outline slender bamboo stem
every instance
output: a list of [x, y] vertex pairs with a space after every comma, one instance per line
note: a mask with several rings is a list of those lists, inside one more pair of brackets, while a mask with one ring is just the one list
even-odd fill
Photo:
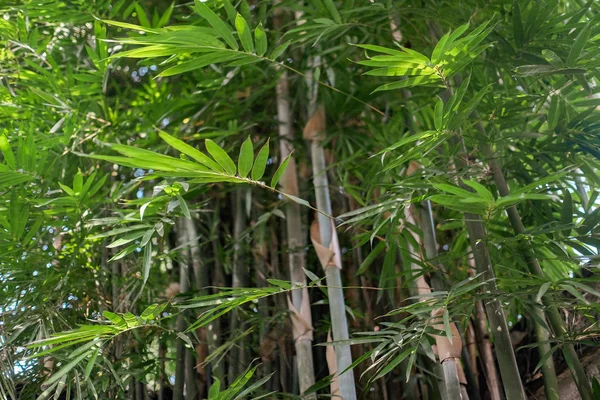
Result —
[[[525, 392], [521, 380], [514, 353], [504, 310], [500, 301], [497, 297], [492, 297], [485, 305], [492, 335], [496, 349], [496, 354], [507, 399], [526, 400]], [[481, 216], [468, 213], [464, 214], [470, 244], [472, 249], [477, 270], [482, 276], [484, 283], [484, 290], [489, 293], [498, 293], [498, 289], [492, 263], [487, 244], [487, 235]], [[465, 168], [465, 146], [462, 136], [458, 135], [452, 139], [452, 144], [460, 147], [463, 153], [454, 158], [454, 164], [459, 170]], [[446, 104], [452, 94], [451, 88], [447, 88], [447, 90], [441, 93], [442, 99]], [[457, 183], [467, 190], [471, 190], [458, 179]]]
[[[311, 144], [311, 149], [313, 168], [313, 175], [316, 197], [317, 209], [325, 214], [318, 213], [320, 243], [324, 247], [329, 249], [335, 234], [332, 222], [326, 215], [332, 215], [331, 201], [329, 195], [329, 189], [324, 151], [319, 142], [314, 139]], [[348, 326], [340, 270], [336, 265], [330, 265], [325, 268], [327, 286], [334, 341], [340, 341], [349, 339]], [[356, 394], [352, 370], [339, 375], [340, 391], [341, 395], [344, 400], [356, 399]], [[345, 371], [353, 363], [349, 345], [335, 345], [336, 356], [338, 371]], [[338, 257], [340, 253], [339, 245], [332, 250]]]
[[[176, 362], [175, 380], [173, 400], [184, 400], [184, 396], [186, 384], [186, 352], [185, 343], [179, 339], [176, 342]], [[184, 293], [188, 292], [190, 287], [189, 270], [188, 266], [186, 262], [187, 257], [182, 257], [179, 262], [179, 289], [180, 293]], [[179, 217], [176, 225], [177, 231], [177, 243], [179, 247], [186, 249], [187, 241], [187, 235], [185, 235], [185, 226], [184, 217]], [[176, 322], [176, 332], [182, 332], [186, 330], [186, 324], [184, 314], [180, 313], [177, 317]]]
[[[529, 241], [526, 237], [526, 230], [516, 206], [513, 205], [506, 210], [511, 225], [521, 244], [521, 254], [529, 267], [530, 273], [538, 277], [544, 277], [545, 275]], [[571, 343], [563, 343], [563, 353], [583, 400], [590, 400], [594, 398], [589, 380], [574, 348]], [[560, 336], [566, 334], [567, 332], [559, 312], [549, 296], [544, 295], [541, 300], [544, 305], [548, 321], [553, 330], [555, 335]], [[507, 196], [511, 194], [499, 162], [497, 158], [492, 155], [491, 149], [486, 147], [485, 151], [489, 156], [488, 162], [493, 173], [495, 183], [501, 196]], [[545, 366], [544, 379], [548, 398], [558, 399], [558, 384], [553, 362]], [[549, 344], [545, 341], [550, 337], [545, 329], [541, 327], [537, 330], [544, 340], [540, 344], [540, 356], [551, 350]], [[536, 309], [540, 317], [543, 314]]]
[[[233, 240], [232, 283], [232, 288], [239, 288], [244, 287], [247, 283], [247, 269], [243, 248], [241, 241], [241, 237], [246, 225], [246, 220], [244, 206], [244, 195], [246, 188], [237, 188], [233, 197], [233, 218], [234, 222], [233, 231]], [[241, 347], [235, 347], [231, 350], [228, 374], [229, 383], [233, 382], [249, 363], [248, 354], [245, 348]], [[239, 314], [235, 308], [230, 315], [230, 331], [231, 339], [234, 340], [238, 333], [238, 329], [240, 325]]]
[[[288, 202], [285, 207], [289, 270], [290, 280], [294, 286], [303, 287], [306, 283], [305, 272], [306, 264], [304, 251], [305, 243], [305, 233], [302, 228], [301, 212], [299, 204], [295, 202]], [[276, 88], [277, 114], [279, 124], [280, 148], [280, 159], [287, 157], [293, 149], [292, 143], [294, 138], [292, 126], [293, 120], [289, 100], [290, 96], [287, 71], [283, 71], [279, 77]], [[296, 351], [296, 360], [300, 393], [304, 392], [315, 383], [312, 347], [312, 332], [304, 334], [293, 338]], [[310, 308], [303, 310], [303, 304], [309, 303], [303, 298], [309, 294], [304, 290], [293, 290], [291, 294], [291, 305], [307, 327], [312, 331], [312, 318]], [[284, 192], [295, 196], [299, 196], [298, 189], [297, 167], [295, 159], [291, 158], [282, 180], [281, 184]], [[280, 8], [274, 22], [275, 27], [283, 26]], [[291, 324], [298, 324], [301, 322], [294, 317]], [[303, 332], [303, 328], [297, 327], [295, 332]]]

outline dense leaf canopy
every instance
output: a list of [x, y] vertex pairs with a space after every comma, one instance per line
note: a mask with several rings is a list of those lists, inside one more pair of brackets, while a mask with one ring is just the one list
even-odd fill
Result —
[[580, 360], [595, 352], [597, 342], [600, 160], [600, 4], [591, 0], [501, 1], [324, 0], [232, 1], [25, 0], [0, 4], [0, 291], [0, 398], [169, 399], [315, 398], [319, 397], [437, 399], [562, 398], [576, 387], [584, 400], [600, 396], [600, 386]]

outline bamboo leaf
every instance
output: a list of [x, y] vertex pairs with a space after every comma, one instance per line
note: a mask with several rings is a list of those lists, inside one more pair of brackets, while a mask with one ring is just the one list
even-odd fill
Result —
[[450, 322], [449, 311], [446, 309], [443, 314], [443, 323], [446, 336], [451, 344], [452, 344], [453, 340], [453, 336]]
[[567, 66], [572, 66], [576, 65], [576, 63], [591, 34], [591, 27], [588, 23], [579, 33], [574, 42], [568, 55], [566, 63]]
[[341, 16], [334, 3], [333, 0], [323, 0], [325, 5], [334, 21], [338, 24], [341, 24], [342, 22]]
[[224, 171], [222, 167], [203, 153], [195, 148], [180, 140], [170, 135], [163, 131], [159, 131], [158, 133], [162, 140], [180, 152], [192, 158], [208, 168], [213, 171], [218, 172], [222, 172]]
[[275, 188], [277, 184], [285, 172], [286, 169], [289, 163], [292, 153], [290, 153], [283, 161], [274, 174], [270, 185], [273, 188]]
[[85, 352], [74, 359], [52, 375], [45, 383], [47, 385], [51, 385], [56, 382], [71, 371], [75, 366], [88, 356], [89, 352]]
[[251, 174], [253, 181], [259, 181], [264, 175], [264, 174], [268, 160], [269, 154], [269, 138], [267, 141], [259, 151], [254, 163]]
[[237, 32], [243, 47], [246, 52], [251, 53], [255, 51], [254, 43], [253, 41], [251, 32], [247, 22], [242, 15], [238, 13], [236, 17], [235, 24]]
[[142, 288], [146, 283], [148, 279], [152, 263], [151, 264], [152, 258], [152, 245], [153, 244], [149, 243], [144, 247], [144, 253], [143, 274], [143, 284]]
[[395, 357], [380, 371], [373, 377], [373, 380], [376, 380], [386, 375], [393, 370], [405, 359], [410, 355], [417, 352], [414, 348], [408, 348]]
[[518, 0], [513, 0], [513, 31], [515, 42], [517, 49], [522, 48], [524, 43], [524, 34], [522, 22], [521, 12]]
[[291, 41], [287, 41], [275, 48], [269, 57], [271, 60], [275, 60], [278, 58], [284, 53], [291, 43]]
[[191, 219], [191, 215], [188, 207], [186, 202], [180, 194], [178, 193], [176, 196], [178, 200], [179, 204], [179, 206], [183, 214], [186, 218]]
[[268, 46], [266, 33], [265, 32], [262, 23], [259, 23], [254, 32], [256, 48], [256, 51], [257, 55], [262, 56], [266, 53]]
[[381, 91], [393, 90], [398, 89], [409, 87], [424, 85], [432, 85], [432, 84], [440, 86], [442, 82], [440, 77], [436, 75], [422, 75], [420, 76], [412, 77], [399, 81], [382, 85], [373, 91], [373, 93]]
[[249, 137], [242, 143], [240, 150], [238, 161], [238, 174], [243, 178], [247, 177], [251, 170], [253, 165], [254, 157], [253, 143]]
[[545, 49], [541, 51], [543, 56], [553, 67], [558, 68], [563, 68], [564, 64], [562, 60], [557, 54], [552, 51], [548, 49]]
[[463, 183], [468, 186], [475, 190], [480, 197], [490, 203], [494, 203], [494, 198], [492, 194], [486, 187], [475, 181], [464, 179], [463, 178]]
[[435, 106], [434, 113], [434, 123], [435, 129], [440, 132], [443, 128], [443, 110], [444, 106], [443, 102], [439, 97], [438, 99]]
[[94, 351], [91, 356], [86, 366], [85, 372], [84, 375], [86, 380], [88, 379], [94, 366], [99, 353], [101, 353], [100, 352], [99, 348], [98, 350]]
[[235, 175], [237, 169], [235, 164], [226, 152], [219, 146], [215, 142], [210, 139], [206, 139], [205, 142], [206, 148], [209, 153], [214, 159], [223, 169], [228, 175]]
[[194, 10], [207, 21], [231, 48], [235, 50], [239, 50], [239, 46], [232, 33], [232, 28], [228, 24], [223, 21], [205, 4], [199, 0], [194, 0]]

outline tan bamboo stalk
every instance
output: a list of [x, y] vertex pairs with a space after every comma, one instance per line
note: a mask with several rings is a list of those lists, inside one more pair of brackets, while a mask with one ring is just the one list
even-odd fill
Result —
[[[324, 150], [321, 145], [322, 135], [325, 129], [325, 115], [323, 107], [316, 108], [317, 87], [310, 77], [306, 82], [311, 86], [309, 101], [309, 112], [310, 118], [303, 132], [304, 138], [311, 141], [311, 153], [313, 172], [313, 178], [317, 208], [320, 212], [311, 227], [311, 240], [315, 248], [321, 264], [325, 271], [334, 342], [348, 339], [349, 335], [341, 277], [341, 253], [334, 223], [330, 216], [332, 211]], [[338, 371], [346, 371], [339, 376], [340, 394], [344, 400], [356, 400], [356, 392], [353, 372], [348, 370], [352, 362], [350, 346], [346, 344], [342, 345], [334, 345]], [[317, 57], [314, 64], [318, 64]]]
[[[300, 393], [304, 392], [315, 383], [312, 347], [313, 333], [312, 318], [307, 289], [292, 290], [288, 303], [292, 318], [294, 341]], [[307, 284], [304, 270], [306, 266], [305, 255], [305, 234], [302, 223], [300, 205], [290, 201], [285, 206], [288, 260], [290, 279], [293, 286], [303, 287]], [[294, 135], [292, 126], [293, 120], [289, 99], [290, 99], [289, 85], [287, 72], [283, 71], [279, 77], [276, 87], [277, 117], [279, 124], [278, 128], [280, 139], [280, 158], [285, 159], [293, 150]], [[296, 160], [292, 156], [281, 180], [281, 184], [283, 192], [299, 197]], [[283, 27], [282, 10], [278, 7], [274, 20], [274, 25], [276, 29]]]
[[[477, 342], [479, 353], [484, 369], [484, 376], [490, 395], [490, 400], [502, 400], [502, 387], [496, 366], [492, 346], [489, 337], [486, 312], [482, 301], [475, 302], [475, 312], [473, 328]], [[471, 255], [473, 251], [469, 248], [470, 255], [467, 259], [467, 264], [474, 275], [476, 268], [474, 259]]]
[[[462, 348], [462, 340], [454, 323], [455, 322], [451, 322], [451, 326], [453, 337], [451, 341], [447, 336], [437, 335], [434, 336], [436, 343], [436, 350], [444, 375], [444, 388], [447, 399], [468, 400], [468, 396], [465, 398], [462, 393], [461, 382], [459, 376], [464, 377], [460, 360]], [[426, 281], [421, 266], [416, 263], [411, 262], [410, 268], [414, 278], [413, 284], [419, 297], [419, 301], [425, 302], [431, 299], [431, 288]], [[413, 249], [411, 244], [407, 243], [408, 250], [412, 257], [419, 255], [423, 261], [421, 250], [424, 246], [420, 236], [412, 230], [408, 230], [415, 241], [420, 244], [420, 249]], [[431, 315], [434, 329], [445, 330], [443, 322], [441, 322], [441, 318], [445, 310], [438, 307]], [[404, 214], [406, 223], [417, 226], [417, 222], [410, 208], [410, 204], [404, 207]]]

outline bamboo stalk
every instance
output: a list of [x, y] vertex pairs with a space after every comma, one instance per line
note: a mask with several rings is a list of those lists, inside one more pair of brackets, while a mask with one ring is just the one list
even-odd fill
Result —
[[[294, 334], [294, 343], [296, 351], [296, 360], [300, 393], [303, 393], [315, 383], [312, 347], [312, 318], [309, 301], [307, 301], [308, 291], [304, 290], [292, 290], [290, 306], [293, 308], [291, 316], [296, 314], [299, 318], [292, 318], [292, 324], [297, 325], [293, 331], [301, 334]], [[306, 283], [305, 271], [306, 265], [304, 250], [305, 244], [305, 234], [302, 228], [301, 212], [299, 204], [295, 202], [288, 202], [285, 206], [288, 259], [290, 279], [293, 285], [297, 287], [304, 287]], [[276, 88], [277, 114], [279, 125], [280, 147], [280, 157], [284, 160], [293, 150], [293, 141], [294, 137], [292, 126], [293, 120], [289, 100], [289, 85], [287, 72], [283, 71], [279, 77]], [[281, 181], [283, 192], [299, 197], [296, 161], [291, 157], [288, 166]], [[273, 23], [276, 28], [283, 26], [281, 11], [279, 8]]]
[[[332, 210], [325, 157], [320, 135], [324, 131], [325, 117], [323, 107], [316, 111], [316, 88], [313, 82], [309, 81], [312, 86], [312, 96], [310, 100], [310, 119], [304, 130], [304, 137], [311, 141], [311, 153], [316, 202], [319, 213], [311, 228], [311, 239], [316, 250], [322, 265], [325, 270], [333, 335], [333, 341], [347, 340], [349, 335], [341, 277], [341, 253], [333, 221], [328, 216], [332, 214]], [[356, 400], [356, 392], [353, 372], [348, 370], [352, 362], [350, 346], [338, 344], [334, 346], [338, 371], [347, 371], [338, 376], [341, 394], [344, 400]]]
[[[246, 220], [244, 206], [244, 195], [246, 188], [237, 188], [233, 197], [233, 218], [234, 222], [233, 231], [233, 250], [232, 273], [232, 288], [243, 288], [247, 283], [247, 270], [241, 241], [241, 237], [246, 225]], [[228, 378], [230, 383], [234, 381], [243, 371], [249, 361], [246, 349], [242, 347], [234, 347], [230, 353], [230, 358], [228, 374]], [[230, 315], [230, 331], [231, 339], [234, 340], [237, 335], [240, 324], [238, 311], [235, 308]]]
[[[219, 227], [220, 219], [220, 205], [218, 201], [214, 207], [214, 217], [210, 232], [212, 252], [213, 262], [212, 273], [210, 277], [211, 281], [209, 283], [216, 287], [225, 287], [225, 280], [223, 268], [220, 257], [219, 245], [220, 231]], [[207, 326], [207, 341], [209, 354], [217, 350], [221, 342], [221, 327], [222, 319], [216, 319]], [[207, 379], [207, 390], [210, 390], [210, 386], [213, 381], [212, 377], [217, 377], [221, 382], [225, 382], [225, 375], [223, 363], [215, 360], [210, 363], [210, 373]]]
[[[494, 297], [485, 304], [491, 332], [496, 348], [496, 354], [504, 388], [508, 399], [523, 400], [527, 399], [520, 377], [515, 356], [513, 351], [512, 344], [504, 310], [498, 298]], [[464, 213], [470, 245], [473, 251], [475, 263], [477, 270], [482, 276], [485, 291], [491, 293], [498, 293], [498, 289], [491, 259], [487, 245], [487, 236], [485, 227], [479, 215]], [[451, 140], [453, 145], [458, 145], [463, 152], [454, 158], [455, 169], [465, 169], [465, 145], [462, 136], [458, 135]], [[446, 104], [452, 94], [451, 89], [447, 87], [447, 90], [441, 93], [442, 99]], [[457, 183], [466, 190], [471, 190], [457, 178]]]
[[[435, 335], [438, 356], [442, 367], [444, 377], [443, 386], [440, 391], [445, 392], [447, 399], [462, 399], [467, 400], [462, 395], [462, 391], [459, 376], [459, 372], [460, 364], [457, 360], [461, 358], [462, 345], [462, 341], [454, 323], [451, 323], [452, 328], [455, 333], [451, 342], [446, 336]], [[430, 299], [431, 288], [425, 279], [421, 266], [411, 261], [410, 269], [414, 278], [414, 285], [421, 302]], [[417, 226], [417, 222], [408, 204], [404, 209], [404, 215], [406, 223]], [[432, 314], [432, 318], [438, 320], [434, 327], [444, 331], [444, 325], [439, 323], [439, 319], [442, 314], [433, 314], [444, 310], [437, 309]], [[415, 232], [411, 230], [409, 232], [416, 242], [419, 243], [421, 248], [425, 247], [422, 242], [421, 237]], [[419, 249], [413, 249], [411, 244], [407, 243], [409, 253], [413, 256], [421, 253]], [[429, 245], [433, 245], [435, 238], [429, 238]], [[433, 254], [430, 248], [430, 254]], [[423, 256], [419, 257], [423, 260]]]
[[[174, 400], [185, 400], [184, 394], [186, 383], [186, 351], [185, 344], [180, 338], [176, 342], [176, 364], [174, 392], [173, 397]], [[184, 258], [179, 260], [179, 289], [180, 293], [185, 293], [189, 291], [190, 284], [189, 275], [189, 269]], [[177, 243], [179, 247], [186, 248], [187, 242], [187, 237], [184, 233], [185, 229], [184, 217], [179, 217], [177, 221]], [[186, 328], [186, 322], [183, 312], [177, 316], [176, 323], [176, 332], [184, 332]]]

